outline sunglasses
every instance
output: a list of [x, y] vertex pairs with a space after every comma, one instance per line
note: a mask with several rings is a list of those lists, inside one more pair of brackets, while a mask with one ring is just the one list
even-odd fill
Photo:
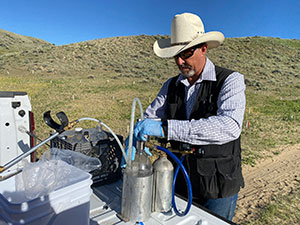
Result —
[[195, 46], [184, 51], [176, 55], [175, 57], [176, 61], [180, 56], [181, 59], [185, 60], [191, 57], [191, 55], [192, 57], [196, 49], [200, 48], [205, 44], [201, 44], [196, 46]]
[[185, 60], [191, 57], [191, 55], [192, 57], [194, 53], [197, 48], [190, 48], [180, 53], [175, 56], [175, 59], [178, 59], [179, 57], [184, 60]]

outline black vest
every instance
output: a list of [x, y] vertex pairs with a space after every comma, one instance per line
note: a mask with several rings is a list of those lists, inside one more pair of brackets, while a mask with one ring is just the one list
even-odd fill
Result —
[[[241, 157], [240, 136], [238, 139], [222, 145], [215, 145], [191, 146], [191, 148], [196, 149], [196, 154], [192, 155], [188, 155], [184, 163], [185, 166], [188, 170], [192, 184], [193, 190], [193, 198], [197, 203], [197, 199], [222, 198], [228, 197], [237, 193], [244, 184], [244, 183], [241, 171]], [[200, 88], [199, 92], [191, 113], [189, 120], [193, 119], [197, 120], [201, 118], [207, 118], [216, 114], [218, 109], [217, 102], [220, 91], [225, 80], [233, 71], [216, 66], [215, 68], [217, 81], [203, 81]], [[178, 76], [175, 76], [171, 81], [168, 88], [167, 101], [166, 119], [187, 120], [186, 115], [186, 110], [184, 102], [185, 96], [185, 86], [180, 82], [176, 83]], [[178, 180], [176, 182], [176, 192], [181, 195], [186, 196], [186, 189], [182, 176], [178, 176]], [[171, 141], [172, 148], [179, 149], [186, 143]]]

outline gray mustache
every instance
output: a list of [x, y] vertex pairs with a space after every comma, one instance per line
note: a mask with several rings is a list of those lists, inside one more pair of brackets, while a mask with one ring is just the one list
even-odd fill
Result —
[[192, 69], [192, 67], [188, 65], [180, 65], [179, 67], [180, 69], [185, 68]]

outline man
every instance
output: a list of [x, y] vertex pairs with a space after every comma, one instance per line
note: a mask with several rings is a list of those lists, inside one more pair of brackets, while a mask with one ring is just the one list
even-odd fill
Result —
[[[224, 40], [223, 34], [215, 31], [205, 33], [202, 21], [198, 16], [190, 13], [184, 13], [173, 17], [171, 31], [171, 38], [155, 41], [153, 48], [156, 55], [162, 58], [173, 57], [181, 73], [165, 82], [163, 86], [155, 99], [145, 112], [146, 118], [161, 118], [162, 122], [146, 119], [137, 123], [134, 133], [136, 139], [145, 141], [145, 135], [165, 137], [170, 141], [173, 148], [193, 150], [194, 154], [188, 155], [185, 162], [192, 183], [193, 201], [228, 219], [232, 220], [240, 187], [244, 186], [241, 170], [241, 156], [240, 137], [245, 107], [245, 87], [243, 75], [237, 72], [215, 66], [206, 56], [207, 49], [218, 47]], [[185, 185], [177, 180], [176, 192], [185, 195]]]

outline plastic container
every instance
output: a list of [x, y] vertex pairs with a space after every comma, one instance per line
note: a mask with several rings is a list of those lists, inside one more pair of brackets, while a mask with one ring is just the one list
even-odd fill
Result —
[[0, 182], [0, 225], [4, 222], [7, 224], [20, 225], [18, 224], [39, 225], [49, 224], [54, 225], [70, 224], [75, 225], [88, 225], [89, 223], [90, 197], [92, 193], [91, 184], [92, 184], [91, 175], [70, 165], [67, 165], [71, 167], [72, 171], [76, 171], [76, 179], [71, 183], [64, 187], [54, 191], [45, 196], [39, 197], [29, 201], [22, 200], [22, 193], [15, 191], [15, 176]]

